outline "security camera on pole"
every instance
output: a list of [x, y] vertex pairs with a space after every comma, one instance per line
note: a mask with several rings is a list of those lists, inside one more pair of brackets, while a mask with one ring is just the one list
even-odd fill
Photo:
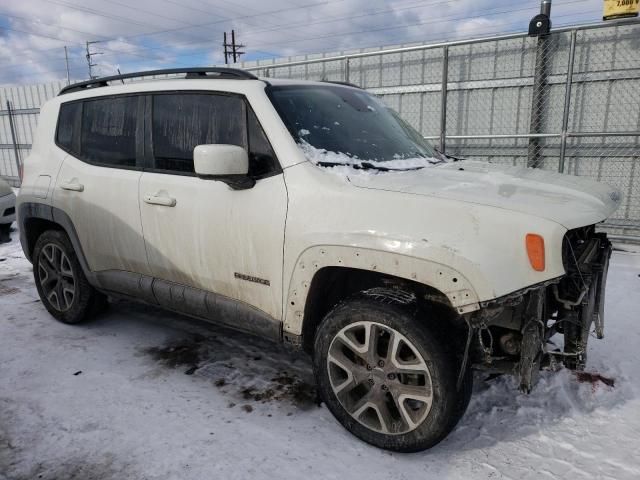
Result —
[[550, 32], [551, 26], [551, 21], [550, 17], [551, 13], [551, 6], [552, 0], [543, 0], [541, 3], [541, 9], [540, 14], [536, 15], [531, 21], [529, 25], [529, 36], [535, 36], [546, 35]]
[[532, 100], [530, 124], [527, 166], [536, 168], [542, 166], [544, 159], [542, 153], [543, 146], [540, 143], [540, 136], [543, 132], [545, 109], [545, 98], [547, 87], [548, 68], [547, 67], [550, 54], [550, 37], [551, 21], [550, 17], [551, 11], [551, 0], [542, 0], [540, 13], [532, 19], [529, 25], [529, 35], [538, 37], [537, 41], [535, 71]]

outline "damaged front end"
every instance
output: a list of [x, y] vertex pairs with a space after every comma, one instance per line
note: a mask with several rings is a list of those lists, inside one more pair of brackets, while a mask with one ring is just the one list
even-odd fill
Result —
[[[604, 320], [604, 297], [607, 273], [612, 249], [611, 244], [605, 233], [596, 233], [594, 225], [568, 231], [563, 242], [563, 261], [566, 274], [560, 278], [522, 290], [501, 298], [483, 304], [482, 309], [465, 317], [469, 329], [462, 370], [470, 363], [473, 368], [497, 374], [505, 373], [519, 376], [521, 390], [529, 394], [534, 384], [537, 374], [543, 368], [554, 368], [561, 364], [573, 370], [581, 370], [585, 368], [587, 343], [593, 324], [596, 338], [603, 338]], [[551, 339], [557, 334], [563, 335], [562, 347], [555, 344]]]

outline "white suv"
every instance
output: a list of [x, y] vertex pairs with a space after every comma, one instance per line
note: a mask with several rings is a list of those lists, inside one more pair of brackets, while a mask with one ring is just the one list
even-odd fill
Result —
[[[31, 156], [27, 159], [17, 208], [23, 252], [33, 262], [35, 282], [44, 305], [57, 320], [76, 324], [99, 311], [107, 295], [127, 297], [301, 347], [312, 355], [319, 393], [330, 410], [346, 428], [365, 441], [390, 450], [415, 451], [431, 447], [445, 437], [463, 415], [472, 392], [472, 369], [517, 375], [522, 390], [529, 392], [541, 367], [560, 364], [583, 369], [591, 326], [602, 337], [604, 288], [611, 247], [605, 235], [595, 232], [595, 224], [607, 218], [619, 205], [620, 193], [600, 183], [544, 171], [452, 159], [439, 154], [414, 130], [372, 95], [354, 86], [332, 83], [261, 79], [241, 70], [209, 68], [150, 72], [98, 79], [69, 86], [43, 107]], [[114, 81], [169, 72], [180, 77], [121, 84]], [[552, 349], [547, 340], [557, 333], [564, 335], [564, 349]]]

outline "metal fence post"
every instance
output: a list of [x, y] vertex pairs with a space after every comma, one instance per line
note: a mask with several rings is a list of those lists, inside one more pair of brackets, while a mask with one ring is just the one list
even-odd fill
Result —
[[347, 83], [351, 82], [350, 81], [350, 61], [349, 57], [345, 57], [344, 62], [344, 81]]
[[[544, 117], [544, 105], [547, 94], [548, 65], [550, 57], [551, 34], [539, 35], [537, 41], [536, 56], [532, 97], [530, 124], [529, 133], [535, 135], [543, 133]], [[542, 158], [540, 140], [537, 136], [529, 139], [527, 162], [527, 167], [536, 167], [540, 166]]]
[[20, 175], [21, 161], [20, 163], [19, 151], [15, 126], [14, 121], [12, 108], [11, 104], [9, 100], [6, 101], [7, 110], [13, 146], [18, 177]]
[[446, 149], [446, 134], [447, 112], [447, 96], [448, 74], [448, 58], [449, 48], [447, 44], [443, 48], [443, 65], [441, 91], [441, 104], [440, 127], [440, 152], [444, 154]]
[[567, 77], [565, 89], [565, 99], [562, 124], [562, 132], [558, 170], [561, 174], [564, 172], [565, 161], [567, 141], [567, 134], [571, 100], [573, 74], [575, 57], [575, 51], [577, 35], [577, 30], [573, 29], [571, 33], [569, 57], [567, 71]]

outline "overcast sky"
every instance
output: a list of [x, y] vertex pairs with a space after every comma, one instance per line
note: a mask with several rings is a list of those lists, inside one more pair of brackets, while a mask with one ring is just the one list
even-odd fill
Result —
[[[447, 39], [489, 36], [498, 33], [526, 30], [530, 19], [539, 9], [539, 0], [194, 0], [1, 0], [0, 9], [0, 84], [45, 82], [66, 77], [63, 46], [67, 45], [72, 79], [83, 80], [88, 76], [85, 55], [85, 41], [100, 41], [90, 47], [93, 52], [103, 52], [95, 57], [97, 75], [104, 75], [148, 69], [223, 64], [222, 45], [223, 32], [235, 29], [238, 40], [246, 45], [244, 59], [248, 60], [367, 47], [419, 42], [434, 42]], [[553, 0], [552, 20], [555, 26], [600, 21], [602, 16], [602, 0]]]

